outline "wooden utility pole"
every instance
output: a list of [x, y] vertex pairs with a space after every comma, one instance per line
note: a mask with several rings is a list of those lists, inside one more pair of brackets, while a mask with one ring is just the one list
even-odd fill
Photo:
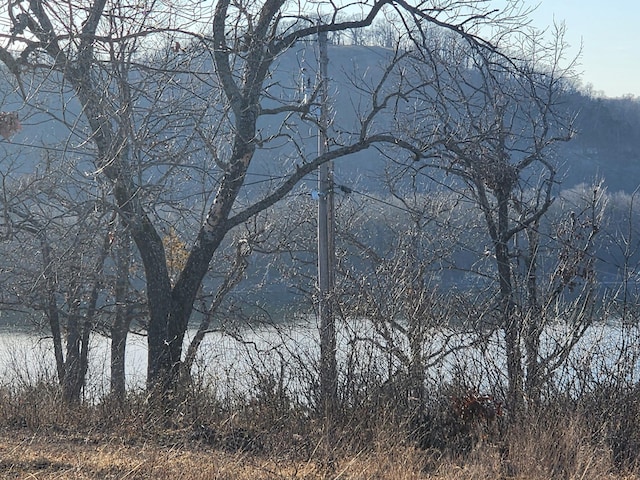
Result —
[[[318, 270], [319, 294], [320, 345], [320, 399], [325, 419], [330, 419], [336, 404], [337, 396], [336, 332], [333, 309], [334, 271], [335, 246], [334, 241], [334, 209], [333, 186], [333, 162], [323, 163], [319, 168], [318, 187]], [[318, 154], [322, 155], [328, 151], [328, 139], [327, 135], [328, 123], [328, 66], [327, 37], [326, 32], [319, 32], [318, 37], [320, 66], [319, 70], [320, 84], [320, 111], [318, 141]]]

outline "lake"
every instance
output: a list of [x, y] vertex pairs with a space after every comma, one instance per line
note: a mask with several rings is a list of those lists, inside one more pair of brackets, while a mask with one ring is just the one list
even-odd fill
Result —
[[[290, 392], [304, 396], [307, 383], [315, 379], [319, 352], [318, 329], [315, 320], [307, 318], [281, 324], [235, 327], [232, 332], [215, 331], [209, 334], [201, 346], [194, 372], [195, 377], [216, 388], [220, 394], [250, 392], [259, 379], [280, 379]], [[640, 333], [637, 326], [623, 325], [618, 322], [603, 323], [592, 325], [576, 345], [565, 363], [555, 374], [556, 383], [577, 393], [588, 384], [614, 378], [632, 382], [637, 381], [640, 373]], [[451, 382], [464, 372], [465, 382], [481, 390], [493, 389], [505, 383], [504, 339], [500, 332], [485, 334], [480, 342], [478, 335], [458, 330], [441, 328], [430, 330], [423, 353], [428, 368], [426, 382]], [[365, 320], [349, 320], [338, 323], [338, 358], [341, 374], [386, 377], [401, 369], [400, 356], [408, 352], [408, 342], [400, 334], [385, 338], [377, 333], [371, 323]], [[4, 384], [31, 384], [55, 377], [55, 365], [51, 339], [34, 333], [5, 328], [0, 331], [0, 381]], [[110, 339], [94, 334], [90, 343], [90, 364], [86, 394], [88, 398], [99, 398], [108, 392], [109, 380]], [[146, 337], [130, 333], [127, 347], [126, 368], [128, 389], [144, 389], [147, 360]], [[571, 328], [558, 323], [546, 329], [541, 342], [543, 352], [550, 352], [571, 336]], [[190, 340], [195, 332], [189, 331], [186, 342]], [[446, 356], [439, 354], [443, 349], [449, 352]]]

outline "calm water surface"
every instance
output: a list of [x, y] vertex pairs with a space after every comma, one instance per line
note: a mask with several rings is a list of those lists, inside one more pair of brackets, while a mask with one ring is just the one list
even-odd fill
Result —
[[[257, 378], [272, 375], [283, 380], [287, 387], [294, 390], [314, 378], [318, 352], [318, 330], [315, 321], [304, 320], [282, 325], [237, 328], [233, 333], [211, 332], [201, 346], [194, 373], [199, 378], [223, 391], [241, 392], [253, 389]], [[603, 323], [591, 327], [577, 344], [565, 367], [555, 376], [569, 386], [579, 377], [583, 381], [603, 379], [611, 375], [625, 375], [631, 381], [636, 380], [640, 371], [640, 333], [638, 327]], [[504, 344], [502, 336], [496, 332], [477, 344], [477, 338], [467, 333], [433, 330], [424, 352], [425, 358], [431, 359], [427, 381], [452, 380], [461, 370], [481, 388], [505, 382]], [[31, 383], [55, 377], [55, 365], [51, 339], [35, 333], [6, 328], [0, 331], [0, 382], [5, 384], [20, 382]], [[341, 372], [351, 368], [360, 372], [378, 370], [383, 376], [400, 368], [399, 362], [388, 354], [389, 341], [376, 334], [367, 321], [346, 321], [339, 325], [338, 354]], [[110, 339], [95, 334], [91, 339], [87, 396], [98, 398], [108, 392], [110, 352]], [[144, 388], [147, 360], [146, 336], [130, 334], [127, 346], [126, 371], [128, 389]], [[546, 330], [542, 340], [543, 351], [551, 351], [572, 335], [568, 327], [559, 324]], [[409, 351], [405, 340], [398, 335], [393, 348]], [[455, 350], [443, 359], [436, 355], [445, 345]], [[195, 332], [189, 332], [187, 342]]]

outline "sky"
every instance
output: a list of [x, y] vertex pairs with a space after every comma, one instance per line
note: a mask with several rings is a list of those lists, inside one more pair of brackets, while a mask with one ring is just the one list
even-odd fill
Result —
[[[578, 71], [581, 75], [583, 88], [590, 84], [594, 93], [610, 97], [618, 97], [629, 94], [640, 98], [640, 0], [521, 0], [526, 6], [535, 9], [529, 16], [534, 26], [542, 29], [564, 21], [566, 28], [566, 39], [571, 46], [570, 52], [573, 56], [578, 53], [582, 44], [582, 52]], [[504, 0], [491, 0], [497, 9], [504, 4]], [[3, 21], [0, 28], [4, 29], [8, 28]], [[1, 18], [5, 19], [6, 12]]]
[[578, 72], [582, 72], [582, 87], [591, 84], [594, 93], [610, 97], [619, 97], [630, 94], [640, 98], [640, 0], [526, 0], [526, 4], [537, 8], [530, 16], [533, 25], [540, 28], [562, 22], [566, 24], [566, 39], [575, 55], [583, 44]]

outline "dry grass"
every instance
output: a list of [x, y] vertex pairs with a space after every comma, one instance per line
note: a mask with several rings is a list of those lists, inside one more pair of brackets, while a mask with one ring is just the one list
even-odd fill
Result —
[[397, 458], [387, 455], [383, 458], [365, 455], [337, 461], [331, 466], [311, 461], [281, 460], [262, 455], [235, 454], [193, 446], [175, 446], [171, 447], [156, 445], [127, 446], [113, 441], [96, 442], [52, 437], [9, 437], [4, 435], [0, 437], [0, 474], [1, 478], [76, 479], [191, 479], [195, 480], [216, 479], [262, 480], [279, 479], [324, 479], [331, 478], [372, 479], [378, 478], [411, 479], [423, 478], [412, 458], [412, 451]]
[[[495, 445], [478, 446], [465, 458], [450, 458], [435, 452], [423, 451], [408, 445], [396, 445], [385, 449], [382, 442], [370, 450], [336, 456], [330, 463], [320, 457], [305, 460], [270, 454], [229, 453], [198, 444], [164, 445], [152, 442], [125, 444], [115, 437], [87, 438], [52, 435], [41, 436], [23, 431], [0, 434], [0, 477], [6, 479], [124, 479], [263, 480], [290, 479], [411, 480], [415, 479], [464, 480], [486, 480], [505, 479], [522, 480], [576, 479], [584, 480], [619, 479], [637, 480], [639, 476], [614, 472], [606, 454], [583, 445], [574, 446], [571, 460], [561, 467], [559, 462], [571, 449], [569, 444], [556, 450], [557, 445], [543, 445], [551, 436], [537, 439], [531, 436], [514, 446], [506, 461], [504, 453]], [[574, 432], [569, 431], [565, 439], [574, 438]]]
[[40, 438], [36, 436], [19, 439], [3, 437], [0, 441], [0, 455], [2, 459], [0, 473], [3, 478], [26, 478], [59, 479], [139, 479], [147, 478], [190, 479], [244, 478], [233, 474], [228, 474], [229, 467], [240, 464], [239, 459], [225, 458], [220, 453], [201, 451], [192, 451], [176, 448], [165, 448], [151, 445], [127, 446], [109, 442], [104, 443], [84, 442], [79, 440], [55, 438]]
[[[566, 407], [531, 416], [517, 425], [476, 425], [468, 431], [454, 429], [454, 434], [445, 438], [452, 448], [421, 449], [409, 435], [407, 427], [387, 411], [344, 414], [351, 420], [337, 426], [334, 437], [328, 442], [320, 423], [306, 412], [277, 408], [270, 412], [269, 405], [241, 404], [223, 408], [199, 399], [195, 414], [186, 408], [173, 419], [147, 411], [143, 400], [132, 396], [123, 406], [106, 402], [93, 406], [64, 406], [53, 389], [44, 384], [26, 390], [0, 391], [0, 479], [166, 479], [267, 480], [286, 479], [411, 480], [415, 479], [462, 480], [591, 480], [614, 479], [640, 480], [639, 469], [617, 462], [611, 438], [618, 439], [620, 419], [630, 419], [628, 407], [620, 417], [586, 418], [585, 413]], [[625, 434], [638, 435], [639, 425], [628, 424]], [[241, 443], [255, 438], [256, 443]]]

